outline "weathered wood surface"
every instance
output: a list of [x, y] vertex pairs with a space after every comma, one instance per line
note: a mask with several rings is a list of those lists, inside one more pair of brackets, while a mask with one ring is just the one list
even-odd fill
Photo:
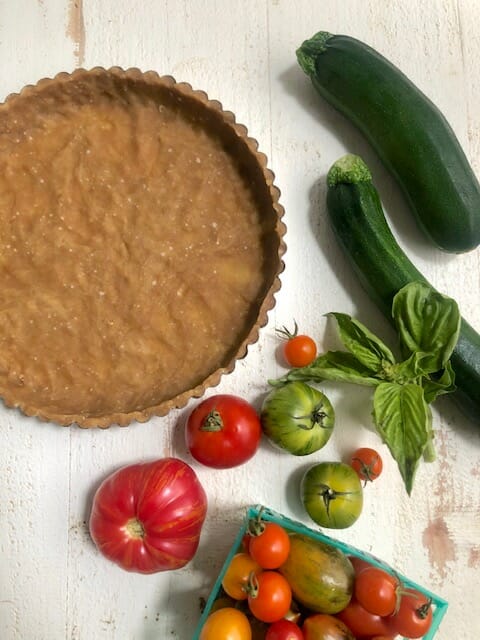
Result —
[[[390, 340], [390, 329], [356, 282], [328, 227], [325, 215], [325, 175], [331, 163], [347, 150], [360, 153], [372, 167], [395, 234], [415, 263], [438, 288], [458, 299], [464, 316], [480, 331], [480, 251], [458, 256], [446, 255], [429, 246], [413, 222], [396, 187], [360, 136], [336, 113], [317, 98], [296, 63], [294, 51], [303, 40], [319, 30], [351, 34], [373, 45], [403, 69], [441, 108], [453, 126], [476, 171], [480, 175], [480, 42], [477, 31], [480, 18], [480, 4], [475, 0], [406, 0], [402, 2], [370, 0], [255, 0], [235, 1], [117, 0], [0, 0], [1, 98], [40, 78], [78, 67], [113, 66], [153, 69], [191, 83], [234, 112], [267, 154], [281, 191], [288, 229], [286, 267], [276, 307], [257, 344], [215, 390], [238, 394], [258, 404], [266, 391], [266, 379], [282, 371], [276, 360], [275, 326], [292, 323], [293, 317], [322, 344], [329, 332], [323, 314], [331, 310], [352, 313]], [[256, 457], [244, 466], [221, 472], [202, 468], [190, 459], [183, 441], [184, 410], [124, 429], [84, 430], [43, 424], [1, 407], [0, 412], [0, 630], [1, 640], [190, 639], [199, 614], [199, 597], [207, 595], [248, 503], [264, 503], [290, 516], [308, 522], [298, 502], [297, 483], [306, 462], [276, 452], [265, 442]], [[308, 462], [340, 458], [357, 445], [375, 445], [385, 454], [386, 468], [382, 479], [367, 489], [364, 515], [355, 525], [337, 536], [374, 553], [450, 601], [450, 607], [437, 639], [475, 639], [480, 633], [477, 606], [480, 570], [480, 432], [447, 401], [438, 403], [434, 416], [438, 461], [420, 468], [412, 498], [407, 497], [394, 464], [370, 427], [370, 391], [325, 385], [336, 407], [338, 427], [329, 445]], [[148, 576], [126, 574], [97, 554], [86, 527], [93, 490], [112, 469], [153, 456], [176, 455], [192, 463], [209, 494], [209, 512], [199, 551], [190, 565], [178, 572]]]

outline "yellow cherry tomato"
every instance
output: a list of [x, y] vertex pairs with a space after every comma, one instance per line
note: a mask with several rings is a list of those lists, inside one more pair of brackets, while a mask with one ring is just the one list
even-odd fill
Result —
[[258, 573], [261, 569], [257, 562], [251, 558], [249, 553], [241, 552], [234, 555], [224, 575], [222, 582], [222, 586], [227, 595], [236, 600], [247, 600], [247, 592], [245, 588], [249, 582], [249, 578], [252, 572]]
[[249, 621], [245, 614], [234, 608], [228, 607], [217, 610], [208, 617], [201, 631], [199, 640], [252, 640], [252, 633]]

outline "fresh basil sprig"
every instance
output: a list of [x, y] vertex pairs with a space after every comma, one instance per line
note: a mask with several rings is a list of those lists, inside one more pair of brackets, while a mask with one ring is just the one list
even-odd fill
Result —
[[269, 383], [275, 386], [298, 380], [316, 382], [326, 380], [346, 382], [375, 387], [373, 402], [373, 418], [377, 431], [389, 448], [398, 465], [409, 495], [412, 491], [415, 472], [422, 456], [427, 460], [434, 460], [432, 420], [430, 405], [438, 396], [455, 390], [455, 375], [449, 360], [459, 336], [461, 319], [457, 303], [452, 299], [439, 293], [425, 283], [413, 282], [402, 288], [393, 299], [392, 314], [397, 331], [403, 360], [398, 362], [389, 347], [360, 322], [343, 313], [330, 313], [336, 320], [340, 338], [347, 351], [327, 351], [306, 367], [291, 369], [285, 376]]

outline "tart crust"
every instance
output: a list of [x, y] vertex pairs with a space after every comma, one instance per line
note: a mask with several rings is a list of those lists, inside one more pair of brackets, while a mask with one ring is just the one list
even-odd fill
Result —
[[219, 382], [256, 341], [279, 288], [285, 248], [283, 214], [273, 176], [256, 142], [220, 103], [169, 76], [114, 67], [62, 73], [10, 96], [0, 107], [0, 394], [7, 406], [20, 408], [25, 414], [67, 425], [75, 423], [83, 427], [125, 425], [176, 409]]

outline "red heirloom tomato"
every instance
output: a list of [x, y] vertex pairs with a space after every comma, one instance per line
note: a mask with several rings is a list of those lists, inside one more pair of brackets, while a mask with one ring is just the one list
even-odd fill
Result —
[[273, 522], [265, 523], [259, 523], [253, 522], [253, 528], [258, 525], [259, 531], [257, 534], [253, 533], [248, 547], [251, 557], [264, 569], [277, 569], [285, 562], [289, 554], [290, 548], [290, 539], [288, 534], [283, 527], [278, 524]]
[[303, 632], [297, 624], [285, 619], [277, 621], [270, 625], [265, 636], [265, 640], [304, 640]]
[[136, 464], [122, 468], [105, 479], [95, 493], [89, 524], [91, 537], [102, 554], [126, 570], [145, 574], [181, 568], [192, 559], [198, 547], [201, 529], [207, 512], [207, 498], [204, 490], [192, 468], [181, 460], [174, 458], [166, 458], [152, 462]]
[[369, 612], [363, 607], [360, 604], [356, 599], [352, 599], [345, 609], [336, 614], [339, 619], [349, 628], [354, 636], [359, 638], [380, 635], [389, 635], [392, 630], [388, 626], [386, 621], [387, 619]]
[[399, 609], [394, 615], [389, 618], [389, 627], [390, 631], [406, 637], [410, 639], [422, 638], [431, 627], [433, 615], [431, 601], [428, 597], [417, 591], [413, 590], [409, 590], [401, 597]]
[[355, 640], [354, 636], [348, 627], [336, 617], [326, 614], [313, 614], [305, 619], [302, 629], [303, 631], [305, 640]]
[[262, 431], [259, 417], [254, 408], [244, 399], [231, 395], [215, 395], [200, 402], [188, 416], [186, 424], [186, 444], [192, 455], [199, 462], [207, 466], [215, 468], [229, 468], [242, 464], [251, 458], [257, 450], [259, 445]]
[[373, 449], [365, 447], [356, 450], [351, 457], [350, 464], [364, 482], [372, 481], [379, 477], [383, 469], [383, 462], [379, 453]]

